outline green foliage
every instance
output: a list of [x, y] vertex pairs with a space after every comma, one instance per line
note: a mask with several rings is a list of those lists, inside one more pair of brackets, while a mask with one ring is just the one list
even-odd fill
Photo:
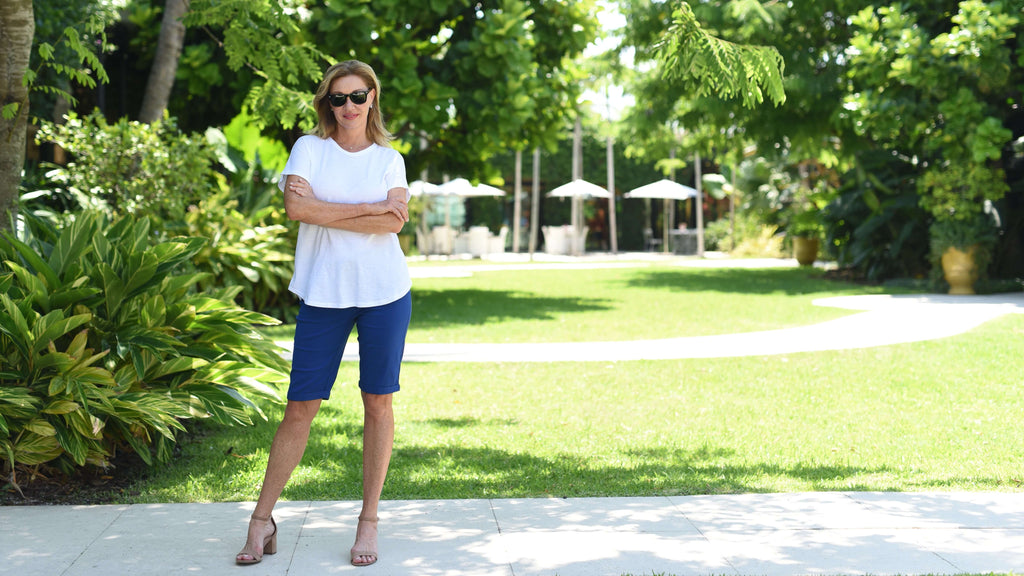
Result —
[[317, 45], [337, 59], [358, 58], [373, 66], [382, 82], [381, 104], [392, 130], [407, 148], [406, 158], [410, 175], [428, 168], [431, 181], [439, 181], [443, 173], [488, 181], [498, 175], [489, 159], [515, 149], [529, 150], [538, 146], [552, 150], [578, 106], [576, 102], [582, 88], [583, 73], [573, 61], [596, 36], [598, 27], [594, 0], [505, 0], [433, 2], [409, 2], [402, 0], [380, 0], [369, 10], [366, 4], [353, 2], [307, 2], [311, 14], [309, 31]]
[[1008, 146], [1014, 134], [1003, 125], [1008, 114], [1007, 93], [1019, 94], [1020, 70], [1012, 66], [1012, 56], [1020, 23], [1021, 2], [984, 2], [977, 0], [959, 1], [957, 9], [935, 22], [932, 15], [915, 7], [899, 4], [863, 9], [851, 20], [854, 30], [848, 52], [852, 89], [844, 104], [858, 134], [909, 157], [916, 157], [923, 173], [917, 183], [922, 205], [938, 222], [962, 223], [965, 234], [979, 229], [972, 224], [990, 202], [1002, 198], [1009, 189], [1002, 169], [994, 163]]
[[[739, 97], [745, 107], [752, 108], [764, 102], [766, 95], [777, 107], [786, 101], [782, 78], [784, 60], [775, 47], [734, 44], [715, 37], [702, 29], [689, 4], [681, 1], [674, 13], [671, 27], [667, 30], [664, 42], [660, 47], [661, 61], [664, 66], [662, 73], [668, 79], [692, 82], [696, 85], [695, 94], [699, 96], [715, 96], [727, 99]], [[760, 16], [768, 17], [763, 8], [758, 7]], [[744, 9], [749, 10], [749, 6], [739, 6], [740, 14], [744, 14]]]
[[962, 164], [950, 164], [928, 170], [920, 181], [921, 204], [937, 221], [966, 222], [975, 220], [985, 209], [986, 203], [1001, 199], [1008, 189], [1003, 170], [972, 163]]
[[260, 81], [251, 85], [244, 104], [257, 114], [256, 118], [261, 125], [283, 126], [286, 130], [297, 125], [304, 130], [310, 129], [316, 121], [316, 113], [312, 109], [312, 91], [317, 85], [330, 58], [316, 47], [302, 40], [299, 25], [292, 3], [245, 0], [192, 0], [184, 22], [187, 27], [203, 29], [218, 40], [218, 45], [225, 53], [229, 68], [236, 72], [245, 67], [252, 71]]
[[[49, 194], [52, 204], [57, 196], [72, 200], [78, 209], [101, 209], [112, 217], [127, 214], [151, 218], [157, 225], [157, 236], [168, 239], [177, 236], [207, 238], [207, 243], [196, 251], [190, 265], [204, 274], [198, 282], [203, 290], [236, 286], [238, 303], [249, 309], [289, 317], [294, 304], [286, 289], [293, 269], [294, 234], [287, 221], [276, 181], [288, 153], [280, 143], [261, 137], [248, 115], [240, 115], [223, 132], [210, 128], [205, 136], [182, 134], [171, 119], [148, 124], [123, 120], [110, 125], [98, 112], [82, 119], [72, 113], [64, 125], [43, 123], [39, 138], [56, 142], [70, 152], [74, 159], [66, 166], [58, 167], [49, 174], [57, 188]], [[216, 170], [218, 163], [227, 176]]]
[[85, 465], [104, 466], [120, 450], [136, 451], [147, 463], [167, 460], [184, 419], [206, 419], [225, 424], [251, 424], [253, 414], [263, 415], [254, 399], [277, 400], [275, 385], [285, 382], [287, 366], [274, 343], [263, 339], [253, 327], [278, 323], [269, 317], [237, 308], [231, 301], [232, 289], [200, 294], [192, 289], [203, 275], [176, 273], [205, 243], [196, 238], [156, 243], [148, 220], [125, 217], [110, 223], [99, 213], [85, 211], [60, 232], [39, 220], [27, 220], [23, 240], [5, 232], [0, 247], [0, 359], [0, 460], [11, 474], [19, 467], [48, 464], [66, 471]]
[[202, 200], [185, 215], [184, 223], [171, 226], [166, 232], [207, 239], [206, 244], [196, 252], [191, 261], [196, 270], [204, 273], [198, 284], [203, 290], [214, 290], [225, 287], [238, 287], [237, 301], [245, 308], [287, 318], [295, 304], [287, 289], [293, 270], [294, 239], [290, 229], [279, 222], [285, 219], [283, 207], [268, 205], [256, 210], [251, 216], [240, 211], [239, 201], [232, 198], [232, 191], [226, 188]]
[[204, 138], [181, 134], [172, 118], [148, 124], [123, 119], [111, 124], [97, 111], [85, 117], [70, 112], [64, 124], [42, 122], [37, 138], [41, 142], [53, 142], [66, 150], [74, 157], [66, 166], [58, 167], [49, 174], [58, 188], [56, 193], [69, 195], [83, 208], [104, 210], [112, 215], [127, 214], [148, 215], [163, 221], [182, 217], [187, 207], [217, 190], [213, 167], [214, 154]]
[[[118, 19], [114, 6], [89, 0], [64, 0], [60, 2], [33, 2], [36, 24], [33, 43], [34, 49], [24, 81], [30, 90], [31, 107], [39, 117], [47, 117], [59, 98], [75, 104], [75, 88], [95, 89], [98, 81], [106, 83], [109, 79], [99, 56], [108, 48], [105, 28]], [[3, 109], [4, 118], [13, 118], [17, 111], [17, 104], [13, 103]]]
[[837, 196], [822, 212], [827, 244], [834, 253], [840, 266], [851, 269], [860, 276], [876, 282], [890, 278], [910, 278], [924, 275], [928, 249], [927, 242], [927, 215], [920, 205], [916, 190], [914, 166], [899, 157], [882, 152], [861, 154], [856, 166], [841, 177], [842, 184]]

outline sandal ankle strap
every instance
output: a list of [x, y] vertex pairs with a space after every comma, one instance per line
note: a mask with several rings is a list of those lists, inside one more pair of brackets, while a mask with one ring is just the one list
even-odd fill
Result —
[[374, 523], [378, 522], [378, 518], [377, 516], [371, 517], [360, 515], [358, 518], [359, 521], [371, 522]]

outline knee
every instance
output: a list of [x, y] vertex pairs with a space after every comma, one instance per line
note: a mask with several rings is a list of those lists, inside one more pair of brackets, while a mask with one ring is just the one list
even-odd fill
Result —
[[291, 422], [298, 423], [310, 423], [317, 413], [321, 403], [320, 399], [311, 401], [288, 401], [285, 410], [284, 419]]
[[362, 393], [365, 415], [368, 418], [377, 418], [386, 417], [392, 412], [392, 394], [386, 394], [382, 395]]

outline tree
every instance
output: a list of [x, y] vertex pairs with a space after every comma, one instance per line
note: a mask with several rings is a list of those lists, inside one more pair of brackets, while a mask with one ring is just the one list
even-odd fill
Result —
[[0, 103], [2, 110], [0, 117], [0, 228], [6, 228], [8, 223], [6, 213], [14, 210], [24, 162], [29, 109], [28, 87], [25, 82], [25, 75], [28, 68], [35, 28], [32, 0], [9, 0], [0, 7], [0, 51], [5, 55], [0, 60]]
[[1016, 135], [1008, 126], [1014, 117], [1020, 117], [1024, 70], [1018, 39], [1024, 31], [1024, 1], [987, 2], [968, 0], [949, 4], [947, 10], [936, 12], [928, 1], [861, 9], [851, 20], [854, 31], [847, 53], [851, 80], [843, 109], [857, 135], [902, 157], [913, 158], [917, 169], [916, 185], [921, 206], [932, 216], [933, 259], [950, 246], [962, 249], [979, 243], [979, 267], [982, 275], [996, 237], [993, 219], [984, 213], [989, 204], [1000, 200], [1010, 189], [1003, 166]]
[[378, 0], [369, 11], [363, 3], [309, 2], [309, 30], [316, 45], [335, 59], [357, 58], [371, 64], [383, 80], [382, 106], [396, 135], [403, 141], [410, 175], [429, 167], [435, 179], [444, 173], [472, 178], [485, 178], [498, 175], [487, 159], [511, 149], [528, 149], [540, 145], [553, 147], [581, 93], [583, 76], [572, 61], [598, 34], [594, 0], [511, 0], [407, 2], [403, 0]]
[[139, 117], [140, 122], [150, 123], [160, 119], [167, 107], [179, 62], [185, 33], [185, 26], [182, 21], [187, 9], [185, 0], [167, 0], [164, 10], [156, 54], [151, 69]]
[[[73, 102], [70, 86], [61, 88], [54, 79], [63, 79], [88, 88], [94, 88], [97, 80], [106, 81], [107, 77], [95, 53], [105, 45], [102, 29], [113, 10], [107, 5], [75, 15], [80, 20], [62, 28], [56, 28], [59, 37], [39, 41], [36, 37], [37, 27], [33, 3], [28, 0], [18, 0], [4, 3], [0, 10], [0, 54], [4, 55], [0, 69], [0, 191], [0, 228], [6, 228], [9, 222], [6, 214], [15, 212], [19, 186], [24, 165], [27, 130], [31, 115], [32, 96], [46, 95]], [[54, 11], [51, 4], [45, 10]], [[33, 59], [33, 45], [37, 50]]]

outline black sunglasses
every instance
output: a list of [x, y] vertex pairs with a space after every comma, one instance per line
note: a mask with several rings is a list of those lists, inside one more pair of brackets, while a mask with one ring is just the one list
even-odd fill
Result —
[[328, 94], [327, 97], [332, 107], [341, 107], [345, 105], [346, 101], [350, 98], [353, 103], [360, 106], [366, 102], [370, 91], [370, 89], [365, 89], [363, 90], [355, 91], [349, 94], [339, 93]]

